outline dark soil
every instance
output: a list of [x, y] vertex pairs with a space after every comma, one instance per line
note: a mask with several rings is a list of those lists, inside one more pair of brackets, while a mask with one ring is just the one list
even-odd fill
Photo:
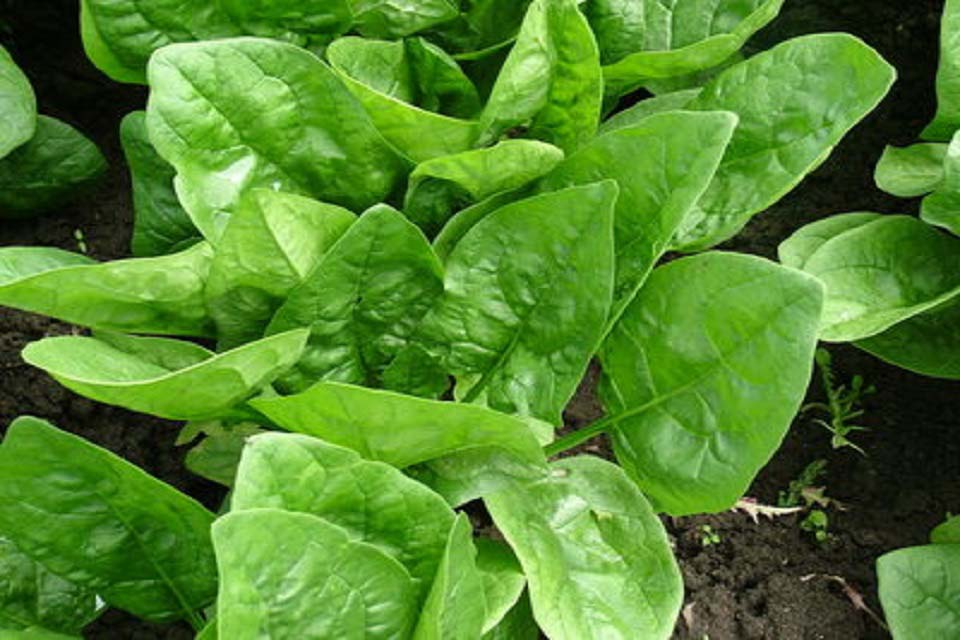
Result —
[[[755, 522], [740, 512], [665, 521], [675, 542], [687, 589], [685, 614], [674, 636], [679, 639], [851, 640], [888, 637], [876, 622], [856, 608], [836, 576], [879, 613], [873, 562], [886, 551], [922, 542], [947, 511], [960, 512], [960, 446], [954, 418], [960, 383], [936, 381], [900, 371], [847, 346], [833, 349], [838, 375], [843, 380], [858, 372], [879, 390], [865, 399], [862, 423], [872, 429], [855, 439], [867, 452], [866, 457], [850, 449], [832, 451], [827, 431], [812, 424], [812, 416], [799, 417], [782, 448], [752, 486], [749, 494], [764, 504], [775, 504], [778, 495], [813, 459], [827, 459], [826, 495], [842, 503], [846, 510], [828, 509], [830, 539], [821, 545], [799, 527], [802, 515]], [[938, 19], [943, 0], [791, 0], [780, 19], [750, 44], [761, 48], [798, 34], [819, 31], [848, 31], [864, 38], [900, 70], [900, 80], [885, 103], [841, 144], [829, 161], [773, 210], [759, 217], [727, 248], [774, 257], [777, 243], [803, 224], [834, 213], [859, 210], [914, 213], [917, 204], [887, 198], [872, 186], [872, 169], [885, 143], [911, 143], [932, 114]], [[101, 187], [69, 208], [30, 222], [0, 222], [0, 245], [47, 245], [77, 250], [76, 230], [80, 230], [92, 256], [103, 260], [127, 256], [132, 218], [129, 185], [116, 132], [121, 116], [144, 105], [145, 90], [108, 81], [88, 64], [79, 43], [75, 0], [0, 0], [0, 38], [34, 81], [42, 111], [67, 120], [95, 139], [111, 162], [111, 170]], [[221, 497], [219, 489], [187, 473], [182, 466], [183, 450], [172, 447], [178, 425], [90, 402], [74, 395], [20, 361], [19, 350], [29, 341], [74, 330], [69, 326], [14, 311], [0, 309], [0, 426], [21, 414], [39, 415], [106, 447], [215, 508]], [[85, 637], [111, 639], [189, 638], [193, 636], [185, 626], [159, 627], [141, 623], [119, 612], [110, 612], [89, 629]], [[600, 409], [590, 392], [579, 395], [567, 413], [570, 424], [594, 417]], [[703, 547], [700, 527], [706, 524], [720, 535], [720, 543]], [[593, 453], [607, 453], [602, 441], [588, 445]], [[811, 399], [821, 396], [819, 384], [812, 385]]]

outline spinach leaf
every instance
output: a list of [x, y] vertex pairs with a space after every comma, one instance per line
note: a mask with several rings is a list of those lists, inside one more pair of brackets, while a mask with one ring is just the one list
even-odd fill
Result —
[[460, 52], [457, 57], [463, 60], [509, 44], [514, 40], [520, 28], [531, 0], [461, 0], [461, 13], [457, 19], [442, 26], [435, 35], [448, 49]]
[[456, 60], [438, 46], [423, 38], [410, 38], [405, 41], [406, 52], [414, 73], [414, 83], [418, 93], [417, 104], [428, 110], [460, 118], [470, 119], [476, 117], [482, 109], [478, 92], [473, 83], [460, 67]]
[[138, 257], [163, 255], [171, 253], [201, 240], [201, 236], [188, 215], [181, 206], [173, 186], [176, 170], [159, 156], [148, 137], [145, 111], [135, 111], [125, 116], [120, 127], [120, 138], [131, 176], [135, 217], [131, 251]]
[[107, 167], [106, 161], [97, 146], [82, 134], [64, 122], [44, 116], [38, 116], [35, 134], [25, 143], [0, 160], [0, 218], [16, 218], [53, 209], [65, 203], [76, 191], [92, 184], [102, 176]]
[[197, 621], [196, 610], [212, 602], [216, 592], [216, 572], [209, 531], [214, 516], [196, 502], [116, 456], [35, 418], [19, 418], [11, 425], [0, 449], [0, 500], [5, 506], [0, 512], [0, 531], [22, 551], [60, 577], [97, 593], [105, 602], [153, 622], [168, 622], [186, 617]]
[[960, 516], [952, 516], [932, 530], [930, 536], [931, 543], [936, 544], [960, 544]]
[[262, 336], [272, 317], [292, 290], [302, 283], [321, 260], [323, 256], [356, 220], [356, 216], [345, 209], [287, 193], [254, 188], [242, 198], [237, 210], [228, 223], [213, 259], [205, 291], [206, 302], [216, 326], [220, 348], [231, 348], [257, 339]]
[[297, 361], [307, 339], [307, 330], [295, 330], [248, 344], [231, 351], [215, 355], [191, 343], [160, 338], [138, 338], [120, 335], [91, 338], [72, 336], [48, 338], [28, 344], [21, 355], [26, 362], [46, 371], [67, 388], [94, 400], [174, 420], [206, 419], [224, 415], [235, 405], [256, 392]]
[[510, 547], [504, 543], [488, 538], [480, 537], [475, 539], [477, 550], [477, 567], [480, 571], [486, 604], [486, 615], [483, 626], [483, 632], [487, 633], [499, 625], [520, 600], [525, 590], [526, 580], [519, 562]]
[[201, 336], [210, 335], [211, 326], [203, 305], [202, 293], [213, 252], [205, 242], [182, 252], [168, 256], [97, 263], [85, 256], [51, 248], [31, 247], [10, 247], [0, 249], [0, 304], [30, 312], [44, 314], [63, 321], [102, 330], [112, 331]]
[[434, 250], [442, 262], [446, 263], [453, 249], [476, 224], [501, 208], [531, 195], [531, 189], [522, 188], [513, 191], [497, 194], [468, 207], [460, 211], [450, 218], [437, 235], [433, 243]]
[[897, 550], [880, 557], [877, 562], [878, 586], [880, 600], [894, 638], [950, 638], [960, 626], [960, 544], [938, 544]]
[[354, 13], [356, 30], [364, 36], [372, 38], [397, 38], [407, 36], [454, 19], [458, 16], [457, 3], [452, 0], [351, 0]]
[[556, 461], [549, 476], [484, 498], [496, 524], [516, 552], [526, 574], [535, 617], [544, 633], [554, 640], [612, 637], [670, 638], [683, 597], [681, 578], [663, 527], [637, 486], [617, 466], [594, 457], [583, 456]]
[[778, 257], [781, 263], [792, 268], [803, 270], [808, 261], [825, 243], [847, 231], [854, 229], [883, 218], [882, 214], [866, 212], [857, 212], [853, 213], [840, 214], [819, 220], [803, 227], [778, 246]]
[[211, 428], [203, 429], [208, 434], [199, 443], [188, 451], [184, 459], [184, 466], [194, 474], [227, 487], [233, 488], [242, 453], [249, 437], [265, 432], [255, 424], [242, 422], [237, 424], [222, 424], [218, 422], [206, 423], [215, 424], [220, 428], [215, 429]]
[[482, 636], [482, 640], [538, 640], [542, 637], [539, 628], [534, 620], [529, 598], [525, 593], [515, 606], [510, 610], [499, 624]]
[[935, 191], [923, 200], [921, 206], [921, 218], [930, 224], [942, 227], [956, 235], [960, 235], [960, 131], [957, 131], [947, 149], [942, 163], [943, 178], [942, 182]]
[[687, 251], [705, 249], [731, 237], [743, 227], [752, 215], [770, 206], [800, 182], [804, 176], [821, 164], [843, 135], [874, 108], [886, 94], [895, 77], [895, 72], [878, 53], [856, 38], [845, 34], [817, 34], [793, 39], [722, 72], [686, 107], [692, 110], [733, 111], [741, 118], [720, 167], [694, 213], [682, 227], [675, 241], [676, 248]]
[[0, 131], [0, 160], [12, 151], [30, 140], [34, 135], [37, 123], [37, 111], [36, 98], [29, 80], [17, 65], [4, 47], [0, 44], [0, 116], [5, 124]]
[[934, 119], [921, 134], [924, 139], [935, 141], [948, 141], [960, 127], [960, 63], [960, 3], [956, 0], [945, 0], [941, 23], [939, 64], [936, 80], [936, 87], [938, 106]]
[[875, 170], [875, 181], [878, 188], [897, 197], [910, 198], [927, 194], [938, 188], [944, 180], [944, 160], [947, 153], [947, 145], [936, 143], [922, 143], [903, 148], [887, 146]]
[[495, 409], [560, 424], [560, 413], [572, 396], [601, 337], [610, 307], [613, 281], [613, 211], [619, 189], [612, 180], [540, 195], [503, 207], [476, 224], [454, 248], [447, 261], [443, 296], [422, 322], [415, 340], [440, 359], [445, 369], [459, 377], [461, 395], [468, 403], [479, 399]]
[[599, 125], [598, 135], [602, 135], [616, 130], [635, 126], [645, 119], [656, 114], [684, 109], [690, 102], [700, 94], [701, 88], [695, 88], [678, 91], [655, 96], [639, 102], [633, 106], [615, 114]]
[[247, 38], [175, 45], [163, 48], [151, 60], [148, 72], [151, 88], [147, 119], [150, 137], [160, 154], [177, 169], [177, 189], [183, 205], [206, 238], [217, 243], [243, 192], [258, 187], [289, 191], [360, 211], [384, 199], [401, 177], [402, 163], [388, 147], [361, 107], [333, 71], [311, 53], [290, 44], [274, 41]]
[[442, 292], [442, 267], [421, 232], [398, 212], [383, 204], [365, 212], [329, 250], [300, 286], [293, 289], [268, 326], [268, 335], [298, 327], [310, 327], [310, 338], [304, 356], [293, 372], [280, 380], [280, 387], [287, 392], [302, 391], [321, 378], [360, 384], [376, 382], [387, 365], [405, 344], [420, 319]]
[[350, 0], [215, 0], [213, 4], [219, 3], [228, 17], [248, 34], [293, 42], [302, 46], [319, 46], [327, 43], [350, 28], [354, 19]]
[[243, 640], [267, 637], [284, 638], [335, 638], [349, 640], [408, 638], [417, 616], [414, 584], [401, 564], [374, 546], [353, 539], [341, 528], [313, 515], [270, 509], [255, 509], [231, 513], [217, 520], [212, 529], [221, 585], [217, 601], [218, 631], [221, 637]]
[[814, 278], [756, 257], [722, 253], [709, 253], [675, 261], [656, 269], [606, 341], [601, 354], [604, 374], [600, 394], [609, 412], [616, 458], [658, 509], [674, 515], [721, 511], [732, 506], [778, 447], [800, 405], [809, 382], [823, 298], [822, 288]]
[[80, 31], [84, 50], [89, 60], [101, 71], [115, 81], [134, 84], [146, 84], [145, 57], [142, 65], [131, 59], [130, 64], [135, 66], [128, 66], [121, 60], [101, 34], [91, 6], [91, 0], [80, 0]]

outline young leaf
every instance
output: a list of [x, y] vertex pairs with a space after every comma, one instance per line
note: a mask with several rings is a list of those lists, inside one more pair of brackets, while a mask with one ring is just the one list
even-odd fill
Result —
[[41, 116], [37, 119], [35, 136], [0, 160], [0, 218], [15, 218], [53, 209], [68, 201], [74, 192], [92, 184], [103, 175], [107, 167], [106, 161], [96, 145], [70, 125], [55, 119]]
[[180, 253], [156, 258], [143, 258], [97, 263], [85, 256], [51, 248], [35, 247], [10, 247], [0, 249], [0, 304], [99, 330], [170, 335], [208, 336], [212, 328], [203, 305], [202, 293], [213, 253], [208, 243], [201, 243]]
[[19, 549], [60, 577], [96, 592], [105, 602], [156, 623], [196, 617], [195, 611], [212, 602], [216, 592], [216, 571], [209, 531], [214, 516], [196, 502], [116, 456], [34, 418], [19, 418], [10, 426], [0, 449], [0, 500], [5, 506], [0, 512], [0, 529]]
[[609, 324], [613, 323], [640, 288], [653, 266], [666, 250], [675, 232], [710, 183], [736, 127], [736, 116], [723, 112], [706, 113], [674, 112], [652, 116], [629, 128], [620, 129], [598, 137], [570, 157], [538, 184], [539, 191], [550, 191], [570, 185], [583, 184], [603, 178], [615, 179], [620, 188], [615, 212], [616, 268], [614, 305]]
[[386, 205], [379, 205], [364, 213], [322, 258], [314, 270], [289, 295], [268, 326], [267, 333], [271, 334], [299, 327], [310, 328], [310, 337], [305, 354], [295, 370], [280, 381], [282, 388], [289, 392], [303, 391], [321, 378], [360, 384], [377, 381], [383, 370], [403, 346], [421, 318], [442, 292], [442, 267], [421, 232], [398, 212]]
[[262, 638], [332, 638], [351, 640], [406, 638], [411, 631], [417, 615], [414, 584], [402, 565], [375, 547], [353, 539], [342, 529], [315, 516], [272, 509], [258, 509], [229, 513], [212, 526], [221, 586], [217, 602], [218, 630], [220, 637], [238, 640], [254, 640]]
[[626, 638], [665, 639], [671, 636], [683, 597], [681, 577], [662, 525], [635, 484], [616, 466], [597, 458], [582, 456], [553, 462], [551, 476], [486, 497], [485, 502], [497, 525], [518, 556], [527, 577], [534, 614], [545, 634], [553, 640], [581, 640], [585, 638]]
[[886, 147], [875, 171], [875, 181], [878, 188], [897, 197], [910, 198], [924, 195], [937, 189], [944, 180], [944, 160], [947, 153], [947, 144], [924, 143], [902, 148], [890, 146]]
[[925, 638], [950, 638], [955, 636], [960, 624], [960, 544], [946, 544], [915, 547], [897, 550], [880, 557], [877, 561], [878, 588], [880, 600], [893, 636], [898, 639]]
[[601, 355], [604, 377], [600, 391], [615, 429], [612, 434], [617, 459], [658, 509], [674, 515], [721, 511], [732, 507], [780, 444], [803, 399], [810, 377], [823, 297], [822, 287], [811, 277], [750, 255], [709, 253], [668, 263], [655, 271], [605, 342]]
[[846, 232], [883, 218], [883, 214], [862, 212], [835, 215], [804, 226], [778, 246], [778, 258], [783, 265], [793, 268], [803, 270], [807, 262], [826, 242]]
[[947, 148], [941, 167], [943, 172], [942, 183], [937, 186], [936, 190], [922, 201], [921, 208], [921, 218], [928, 223], [945, 228], [955, 235], [960, 235], [960, 131], [958, 131]]
[[528, 10], [516, 42], [501, 69], [480, 119], [480, 144], [485, 145], [500, 138], [505, 132], [516, 127], [529, 127], [528, 136], [549, 142], [569, 153], [593, 137], [599, 121], [602, 96], [602, 82], [597, 45], [586, 19], [580, 12], [576, 0], [534, 0]]
[[359, 104], [330, 68], [309, 52], [284, 42], [246, 38], [168, 46], [152, 57], [148, 71], [151, 88], [147, 119], [150, 137], [160, 154], [177, 169], [177, 189], [185, 208], [206, 238], [216, 243], [244, 192], [257, 186], [300, 194], [360, 211], [388, 196], [401, 176], [402, 163], [388, 147]]
[[311, 514], [341, 528], [353, 539], [374, 546], [400, 562], [412, 576], [417, 595], [416, 602], [423, 603], [440, 565], [455, 518], [454, 513], [442, 498], [389, 465], [365, 460], [352, 450], [340, 448], [312, 437], [293, 434], [267, 433], [250, 439], [243, 453], [231, 504], [234, 511], [267, 508], [274, 508]]
[[457, 4], [451, 0], [351, 0], [355, 19], [355, 29], [365, 37], [389, 39], [401, 38], [453, 19], [458, 16]]
[[938, 106], [934, 119], [921, 134], [924, 139], [935, 141], [948, 141], [960, 127], [960, 63], [960, 0], [945, 0], [941, 21], [939, 66], [936, 81], [936, 87]]
[[72, 336], [48, 338], [28, 344], [21, 355], [26, 362], [46, 371], [63, 385], [79, 394], [101, 402], [174, 420], [196, 420], [222, 416], [234, 406], [249, 397], [295, 363], [302, 352], [308, 333], [304, 330], [295, 330], [254, 342], [224, 353], [215, 355], [191, 343], [160, 338], [137, 338], [126, 336], [106, 336], [95, 338]]
[[349, 29], [354, 19], [350, 0], [218, 0], [226, 14], [248, 34], [292, 42], [303, 46], [321, 46]]
[[468, 402], [483, 398], [491, 408], [559, 423], [560, 413], [576, 388], [602, 332], [610, 308], [613, 280], [613, 210], [618, 190], [613, 180], [541, 195], [503, 207], [474, 226], [456, 246], [447, 261], [444, 295], [419, 326], [416, 340], [441, 359], [448, 372], [461, 377], [463, 395]]
[[494, 448], [509, 455], [527, 469], [527, 477], [536, 476], [544, 464], [543, 452], [532, 432], [522, 420], [478, 406], [427, 400], [393, 393], [334, 383], [319, 383], [301, 394], [283, 397], [254, 399], [250, 404], [281, 428], [314, 436], [358, 452], [367, 459], [377, 460], [402, 468], [453, 453], [481, 448]]
[[515, 555], [508, 545], [489, 538], [479, 537], [474, 540], [478, 551], [476, 563], [481, 576], [486, 604], [486, 615], [483, 626], [483, 632], [487, 633], [499, 625], [502, 621], [517, 604], [524, 592], [526, 581], [523, 571]]
[[752, 215], [767, 208], [796, 186], [809, 172], [819, 166], [842, 137], [880, 102], [895, 79], [895, 71], [878, 53], [856, 38], [846, 34], [816, 34], [793, 39], [722, 72], [686, 107], [692, 110], [722, 110], [736, 112], [740, 120], [720, 167], [694, 213], [678, 234], [675, 245], [685, 251], [705, 249], [731, 237], [743, 227]]
[[346, 209], [286, 193], [255, 188], [243, 197], [235, 214], [230, 220], [215, 253], [204, 295], [211, 315], [216, 324], [220, 348], [231, 348], [257, 339], [262, 336], [271, 319], [290, 291], [300, 284], [321, 260], [323, 255], [346, 231], [357, 217]]
[[34, 136], [37, 122], [37, 110], [35, 94], [28, 79], [4, 47], [0, 45], [0, 116], [5, 124], [0, 130], [0, 160]]
[[174, 169], [159, 156], [148, 137], [145, 111], [136, 111], [127, 115], [120, 124], [120, 138], [131, 176], [135, 216], [132, 243], [132, 251], [135, 256], [142, 257], [168, 254], [201, 240], [201, 235], [179, 202], [173, 184], [176, 173]]

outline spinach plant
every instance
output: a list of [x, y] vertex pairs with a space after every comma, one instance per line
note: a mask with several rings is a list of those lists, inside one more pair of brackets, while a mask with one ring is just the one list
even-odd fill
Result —
[[[340, 23], [301, 3], [219, 3], [189, 15], [153, 13], [147, 27], [170, 23], [163, 38], [119, 30], [104, 7], [147, 12], [155, 4], [85, 1], [87, 47], [150, 83], [148, 110], [128, 116], [122, 130], [133, 176], [138, 219], [132, 259], [104, 263], [50, 248], [0, 249], [0, 303], [90, 327], [92, 335], [43, 339], [27, 346], [22, 356], [74, 391], [103, 402], [182, 421], [192, 470], [233, 488], [217, 522], [181, 501], [157, 515], [173, 519], [154, 538], [175, 557], [150, 562], [166, 592], [144, 607], [132, 577], [76, 571], [68, 550], [2, 519], [0, 534], [33, 563], [95, 591], [106, 603], [152, 619], [187, 618], [204, 638], [525, 638], [542, 632], [552, 639], [669, 637], [682, 602], [681, 578], [657, 512], [679, 515], [729, 509], [780, 444], [810, 379], [824, 292], [815, 278], [757, 257], [709, 251], [656, 266], [666, 251], [712, 248], [797, 184], [886, 93], [894, 71], [867, 45], [842, 33], [801, 37], [720, 71], [701, 88], [653, 98], [603, 121], [604, 95], [725, 59], [780, 3], [723, 3], [723, 18], [704, 31], [689, 17], [671, 49], [661, 18], [627, 23], [634, 4], [535, 0], [521, 12], [504, 2], [472, 2], [445, 18], [446, 2], [406, 2], [416, 25], [391, 18], [396, 3], [349, 2]], [[602, 364], [605, 418], [557, 438], [564, 409], [595, 356]], [[507, 544], [474, 534], [462, 506], [479, 498]], [[585, 454], [553, 459], [604, 433], [612, 440], [618, 465]], [[56, 432], [30, 420], [13, 428], [8, 465], [17, 468], [16, 441]], [[87, 524], [62, 517], [42, 535], [89, 536]], [[709, 16], [716, 3], [678, 2], [675, 16]], [[45, 464], [14, 470], [42, 494]], [[496, 40], [497, 13], [517, 22], [515, 39]], [[179, 35], [231, 36], [239, 23], [243, 37], [163, 44]], [[196, 556], [184, 585], [178, 584], [180, 556], [190, 546]], [[609, 68], [617, 64], [627, 79], [619, 89]], [[43, 500], [69, 500], [69, 493], [51, 492]], [[210, 537], [178, 544], [201, 529]], [[197, 21], [182, 29], [166, 19]]]
[[0, 165], [0, 219], [22, 218], [38, 212], [50, 210], [64, 203], [78, 190], [96, 181], [106, 170], [106, 162], [96, 145], [68, 124], [54, 118], [38, 114], [35, 94], [28, 79], [14, 61], [6, 49], [0, 46]]

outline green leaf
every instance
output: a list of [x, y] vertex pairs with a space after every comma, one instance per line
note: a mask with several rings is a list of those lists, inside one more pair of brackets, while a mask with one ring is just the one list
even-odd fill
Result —
[[941, 167], [943, 172], [942, 183], [938, 185], [935, 191], [924, 199], [921, 204], [921, 218], [928, 223], [945, 228], [955, 235], [960, 235], [960, 132], [959, 130], [947, 148]]
[[779, 13], [784, 0], [643, 0], [600, 0], [590, 5], [587, 13], [598, 39], [604, 63], [603, 73], [606, 93], [614, 95], [621, 95], [643, 84], [643, 80], [681, 76], [719, 65], [740, 49], [749, 37], [772, 21]]
[[5, 506], [0, 512], [0, 530], [22, 551], [64, 579], [96, 592], [107, 603], [153, 622], [168, 622], [187, 617], [197, 618], [194, 612], [212, 601], [216, 593], [216, 572], [209, 534], [213, 516], [198, 503], [109, 452], [59, 430], [41, 420], [25, 417], [13, 421], [0, 448], [0, 500]]
[[854, 341], [879, 334], [898, 323], [931, 309], [960, 294], [960, 239], [939, 232], [915, 218], [905, 216], [885, 215], [871, 222], [858, 226], [830, 239], [812, 254], [803, 266], [804, 271], [820, 279], [826, 287], [827, 295], [821, 326], [821, 339], [834, 342]]
[[5, 124], [0, 131], [0, 160], [34, 136], [37, 122], [37, 108], [35, 95], [28, 79], [4, 47], [0, 45], [0, 116]]
[[810, 172], [821, 164], [833, 148], [849, 130], [878, 105], [894, 81], [895, 71], [878, 53], [856, 38], [846, 34], [817, 34], [793, 39], [722, 72], [687, 107], [692, 110], [722, 110], [736, 112], [740, 120], [725, 156], [709, 188], [699, 202], [698, 209], [683, 226], [674, 243], [685, 252], [707, 248], [734, 236], [754, 214], [767, 208], [791, 190]]
[[449, 534], [455, 520], [454, 513], [441, 497], [389, 465], [365, 460], [352, 450], [340, 448], [312, 437], [293, 434], [269, 433], [252, 438], [243, 453], [232, 498], [232, 509], [236, 511], [265, 508], [274, 508], [311, 514], [341, 528], [353, 539], [376, 547], [402, 564], [412, 577], [419, 604], [424, 601], [443, 558]]
[[611, 325], [637, 293], [652, 268], [667, 249], [677, 229], [709, 185], [735, 129], [737, 120], [733, 114], [721, 112], [707, 113], [674, 112], [652, 116], [634, 125], [599, 136], [568, 158], [552, 173], [542, 180], [538, 187], [542, 191], [591, 182], [603, 178], [615, 179], [621, 190], [615, 209], [616, 275], [613, 310], [610, 317]]
[[194, 474], [227, 487], [233, 487], [241, 455], [248, 440], [251, 436], [264, 432], [254, 424], [241, 423], [220, 430], [205, 437], [195, 446], [187, 452], [183, 465]]
[[410, 176], [404, 204], [404, 213], [421, 227], [429, 235], [434, 236], [456, 211], [499, 193], [518, 189], [547, 174], [563, 160], [564, 152], [553, 146], [536, 140], [504, 140], [493, 146], [429, 160], [417, 166]]
[[128, 67], [114, 52], [101, 34], [94, 17], [94, 13], [91, 7], [91, 0], [80, 0], [80, 28], [83, 47], [88, 59], [101, 71], [112, 79], [118, 82], [136, 84], [146, 84], [145, 64], [141, 65], [131, 60], [132, 67]]
[[513, 607], [496, 627], [483, 635], [482, 640], [538, 640], [542, 637], [539, 628], [534, 620], [529, 598], [525, 593], [520, 601]]
[[213, 250], [204, 242], [182, 252], [168, 256], [97, 263], [85, 256], [51, 248], [35, 247], [10, 247], [0, 249], [0, 304], [26, 311], [50, 316], [66, 322], [108, 331], [203, 336], [210, 335], [211, 326], [203, 305], [202, 293]]
[[411, 344], [399, 352], [397, 356], [384, 370], [382, 377], [383, 389], [430, 399], [438, 399], [450, 386], [450, 379], [438, 360], [417, 344]]
[[272, 317], [292, 290], [300, 285], [321, 260], [323, 256], [356, 220], [356, 216], [346, 209], [291, 194], [255, 188], [244, 196], [226, 228], [213, 260], [205, 292], [208, 309], [216, 325], [221, 348], [231, 348], [257, 339], [262, 336]]
[[65, 635], [49, 631], [45, 629], [34, 627], [22, 630], [16, 630], [4, 631], [4, 640], [83, 640], [79, 635]]
[[365, 212], [329, 250], [300, 286], [293, 289], [268, 326], [268, 335], [298, 327], [310, 327], [310, 338], [304, 356], [294, 371], [280, 381], [282, 389], [289, 392], [302, 391], [320, 379], [369, 384], [378, 380], [384, 369], [403, 346], [421, 318], [442, 291], [442, 267], [421, 232], [397, 211], [383, 204]]
[[528, 477], [535, 476], [541, 471], [544, 461], [542, 449], [530, 430], [522, 420], [478, 406], [428, 400], [382, 391], [334, 383], [319, 383], [300, 395], [255, 399], [250, 404], [278, 426], [287, 430], [311, 435], [358, 452], [367, 459], [377, 460], [402, 468], [453, 453], [492, 447], [510, 456], [526, 468]]
[[220, 637], [241, 640], [268, 638], [334, 638], [348, 640], [408, 638], [417, 615], [414, 584], [400, 563], [375, 547], [352, 539], [344, 530], [315, 516], [272, 509], [258, 509], [231, 513], [217, 520], [212, 529], [221, 585], [217, 603], [217, 618]]
[[302, 352], [307, 336], [306, 330], [295, 330], [260, 340], [221, 354], [215, 355], [192, 343], [160, 338], [139, 338], [118, 335], [93, 338], [70, 336], [43, 339], [29, 344], [21, 355], [26, 362], [47, 372], [63, 385], [79, 394], [97, 401], [173, 420], [192, 420], [219, 417], [269, 383], [279, 374], [294, 364]]
[[883, 218], [883, 214], [862, 212], [835, 215], [804, 226], [778, 246], [778, 258], [783, 265], [793, 268], [803, 270], [810, 257], [828, 241], [846, 232]]
[[901, 148], [890, 146], [886, 147], [875, 171], [875, 181], [878, 188], [897, 197], [910, 198], [924, 195], [937, 189], [944, 180], [944, 162], [947, 152], [947, 144], [924, 143]]
[[937, 72], [936, 85], [938, 105], [936, 114], [933, 120], [920, 135], [925, 139], [936, 141], [948, 141], [960, 127], [960, 63], [960, 3], [956, 0], [945, 0], [941, 22], [939, 67]]
[[949, 518], [939, 525], [931, 532], [930, 541], [934, 544], [960, 544], [960, 516], [954, 516]]
[[635, 126], [648, 117], [666, 112], [682, 110], [695, 98], [700, 94], [701, 88], [694, 88], [659, 95], [640, 101], [633, 106], [617, 113], [601, 124], [598, 131], [598, 136], [621, 129]]
[[458, 11], [456, 4], [450, 0], [351, 0], [355, 17], [355, 29], [365, 37], [390, 39], [404, 37], [456, 18]]
[[459, 52], [458, 59], [465, 60], [479, 54], [508, 45], [515, 39], [524, 19], [530, 0], [468, 0], [461, 9], [461, 13], [458, 19], [445, 25], [435, 34], [448, 49]]
[[446, 263], [453, 249], [476, 224], [502, 207], [527, 197], [531, 194], [531, 189], [522, 188], [514, 191], [500, 193], [461, 210], [448, 220], [434, 240], [433, 245], [434, 250], [442, 262]]
[[614, 428], [612, 433], [616, 457], [658, 510], [675, 515], [721, 511], [732, 507], [779, 446], [804, 397], [810, 377], [823, 297], [822, 287], [811, 277], [753, 256], [722, 253], [709, 253], [675, 261], [656, 269], [607, 340], [601, 353], [604, 375], [600, 392]]
[[218, 0], [224, 12], [245, 32], [257, 36], [289, 41], [302, 46], [321, 46], [351, 28], [353, 17], [350, 0]]
[[545, 634], [553, 640], [581, 640], [585, 638], [621, 638], [669, 639], [684, 596], [681, 578], [662, 524], [634, 483], [617, 466], [597, 458], [582, 456], [554, 462], [550, 476], [485, 498], [485, 502], [499, 528], [516, 553], [527, 576], [534, 615]]
[[95, 592], [72, 583], [52, 573], [19, 550], [12, 542], [0, 537], [0, 636], [10, 631], [40, 627], [68, 634], [79, 635], [83, 627], [94, 619], [98, 613]]
[[486, 605], [486, 615], [483, 626], [483, 633], [489, 632], [499, 625], [520, 600], [525, 588], [526, 580], [518, 560], [508, 545], [492, 539], [480, 537], [474, 540], [478, 553], [476, 563], [481, 575]]
[[473, 83], [460, 67], [456, 60], [442, 49], [423, 38], [411, 38], [404, 42], [413, 72], [415, 86], [418, 91], [418, 98], [416, 104], [428, 110], [459, 118], [472, 119], [478, 115], [482, 107], [478, 92]]
[[485, 602], [482, 578], [476, 564], [477, 551], [473, 543], [470, 521], [466, 514], [460, 513], [451, 527], [445, 550], [428, 597], [422, 609], [418, 623], [413, 635], [413, 640], [474, 640], [480, 637], [485, 615]]
[[480, 119], [480, 144], [485, 145], [498, 139], [505, 133], [517, 127], [529, 127], [528, 136], [551, 143], [569, 153], [593, 137], [599, 121], [603, 89], [597, 45], [588, 23], [579, 10], [576, 0], [534, 0], [528, 10], [516, 42], [501, 69]]
[[880, 600], [891, 632], [896, 640], [904, 640], [928, 638], [954, 638], [960, 626], [960, 545], [931, 545], [897, 550], [880, 557], [877, 562], [878, 586]]
[[74, 193], [96, 182], [107, 169], [106, 161], [96, 145], [68, 124], [45, 116], [38, 116], [35, 135], [27, 142], [0, 160], [0, 218], [16, 218], [53, 209], [69, 201]]
[[164, 255], [199, 241], [201, 236], [188, 215], [181, 206], [173, 186], [176, 170], [159, 156], [148, 137], [145, 111], [135, 111], [125, 116], [120, 127], [120, 138], [131, 176], [135, 216], [132, 243], [132, 253], [137, 257]]
[[361, 107], [331, 69], [310, 52], [283, 42], [246, 38], [167, 46], [152, 58], [148, 71], [151, 89], [147, 120], [150, 137], [160, 154], [177, 169], [177, 189], [183, 205], [206, 238], [216, 242], [244, 192], [257, 186], [301, 194], [359, 211], [386, 198], [400, 178], [402, 163], [388, 147]]
[[479, 399], [498, 411], [536, 417], [560, 425], [560, 414], [578, 385], [602, 333], [610, 307], [613, 279], [613, 211], [619, 189], [612, 180], [536, 196], [501, 208], [475, 225], [454, 248], [447, 261], [443, 295], [418, 328], [415, 341], [439, 358], [447, 370], [460, 378], [462, 395], [468, 403]]

